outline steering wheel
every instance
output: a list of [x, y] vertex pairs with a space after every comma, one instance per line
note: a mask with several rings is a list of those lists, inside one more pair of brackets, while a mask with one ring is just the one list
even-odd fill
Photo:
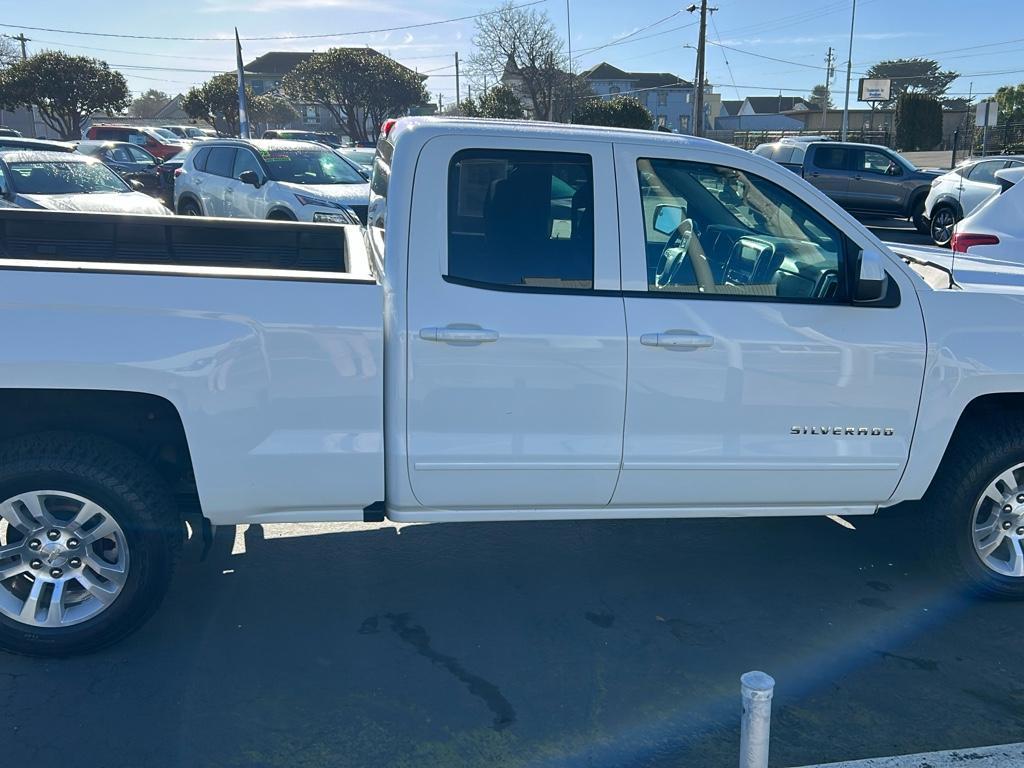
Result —
[[680, 268], [693, 240], [695, 228], [692, 218], [687, 218], [682, 220], [666, 242], [658, 261], [655, 273], [655, 287], [663, 288], [673, 284], [674, 277]]

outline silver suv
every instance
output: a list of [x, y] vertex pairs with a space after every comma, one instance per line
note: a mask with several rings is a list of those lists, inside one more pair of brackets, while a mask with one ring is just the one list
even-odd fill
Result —
[[175, 209], [179, 214], [347, 224], [357, 224], [365, 221], [369, 194], [369, 185], [356, 166], [318, 143], [278, 140], [213, 139], [202, 143], [190, 153], [175, 180]]

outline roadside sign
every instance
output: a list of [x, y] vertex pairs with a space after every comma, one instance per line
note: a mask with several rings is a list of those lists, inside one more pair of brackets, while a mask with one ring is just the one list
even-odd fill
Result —
[[859, 81], [859, 100], [867, 102], [886, 101], [890, 100], [891, 96], [891, 79], [873, 79], [861, 78]]
[[975, 125], [981, 127], [997, 127], [998, 103], [994, 100], [982, 101], [977, 105]]

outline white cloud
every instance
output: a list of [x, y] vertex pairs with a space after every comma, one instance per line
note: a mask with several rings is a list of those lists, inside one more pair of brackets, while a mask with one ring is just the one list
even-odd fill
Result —
[[414, 37], [411, 33], [407, 32], [403, 37], [402, 44], [408, 46], [414, 41]]

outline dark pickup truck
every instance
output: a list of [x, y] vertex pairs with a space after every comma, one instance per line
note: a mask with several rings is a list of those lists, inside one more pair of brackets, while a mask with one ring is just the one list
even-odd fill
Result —
[[924, 204], [932, 180], [943, 172], [919, 169], [896, 152], [878, 145], [824, 141], [811, 142], [783, 139], [758, 146], [754, 153], [771, 159], [797, 173], [849, 211], [886, 217], [910, 219], [920, 233], [929, 234], [928, 221], [924, 214]]

